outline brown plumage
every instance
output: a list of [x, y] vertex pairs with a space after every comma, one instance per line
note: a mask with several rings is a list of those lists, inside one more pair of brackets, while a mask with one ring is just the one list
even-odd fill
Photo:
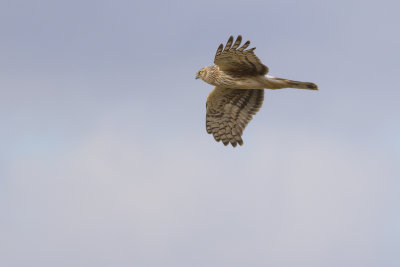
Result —
[[245, 128], [252, 118], [252, 116], [256, 114], [262, 105], [264, 97], [264, 90], [262, 89], [251, 90], [233, 89], [223, 89], [217, 88], [211, 92], [207, 100], [206, 109], [207, 109], [206, 118], [206, 129], [209, 134], [213, 134], [216, 141], [222, 141], [224, 145], [228, 145], [230, 142], [234, 148], [237, 144], [242, 145], [243, 143], [241, 136]]
[[207, 100], [206, 129], [209, 134], [213, 134], [216, 141], [222, 141], [224, 145], [230, 144], [235, 147], [237, 144], [242, 145], [243, 141], [241, 137], [246, 126], [261, 107], [264, 99], [264, 89], [298, 88], [303, 89], [316, 90], [319, 88], [314, 83], [294, 81], [280, 78], [276, 78], [268, 75], [268, 67], [262, 64], [260, 60], [254, 53], [255, 48], [247, 49], [250, 44], [250, 41], [245, 42], [240, 48], [242, 37], [239, 35], [233, 44], [233, 36], [230, 36], [225, 47], [221, 43], [217, 50], [214, 61], [215, 65], [206, 67], [202, 69], [197, 73], [196, 78], [200, 78], [206, 82], [217, 87], [209, 94]]

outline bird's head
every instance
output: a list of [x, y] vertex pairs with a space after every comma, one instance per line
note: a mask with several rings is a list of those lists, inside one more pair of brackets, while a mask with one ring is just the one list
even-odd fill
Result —
[[202, 68], [202, 69], [198, 71], [196, 75], [196, 79], [203, 78], [204, 75], [206, 71], [205, 68]]

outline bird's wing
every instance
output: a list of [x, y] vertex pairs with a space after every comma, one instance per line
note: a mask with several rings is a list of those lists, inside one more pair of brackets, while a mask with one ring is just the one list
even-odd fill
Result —
[[219, 66], [220, 70], [227, 71], [240, 75], [252, 76], [259, 75], [264, 75], [268, 73], [268, 67], [262, 64], [260, 60], [254, 53], [255, 47], [245, 50], [250, 44], [250, 41], [245, 42], [241, 47], [239, 47], [243, 38], [239, 35], [233, 44], [233, 36], [230, 36], [225, 47], [221, 43], [218, 48], [215, 56], [214, 63]]
[[231, 143], [234, 148], [237, 144], [242, 145], [243, 143], [241, 136], [245, 128], [255, 114], [258, 112], [262, 105], [264, 97], [264, 89], [252, 89], [248, 90], [240, 89], [231, 89], [216, 87], [209, 95], [207, 99], [206, 110], [207, 108], [206, 119], [206, 129], [209, 134], [213, 134], [216, 141], [222, 141], [225, 146]]

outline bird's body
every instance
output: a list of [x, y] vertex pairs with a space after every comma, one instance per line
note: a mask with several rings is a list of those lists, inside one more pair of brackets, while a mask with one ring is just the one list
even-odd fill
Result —
[[317, 85], [307, 82], [294, 81], [275, 77], [267, 75], [268, 71], [268, 67], [262, 64], [260, 60], [255, 56], [254, 52], [255, 48], [244, 50], [249, 46], [250, 42], [248, 41], [239, 48], [242, 38], [240, 34], [233, 45], [232, 35], [229, 39], [225, 47], [221, 44], [218, 48], [214, 61], [215, 65], [202, 68], [196, 75], [196, 79], [199, 78], [208, 83], [216, 87], [209, 95], [207, 99], [206, 129], [208, 133], [212, 134], [217, 141], [221, 141], [226, 145], [230, 143], [234, 146], [244, 144], [241, 136], [248, 123], [261, 107], [264, 99], [264, 89], [298, 88], [301, 89], [318, 90]]
[[271, 89], [294, 88], [316, 90], [317, 86], [313, 83], [294, 81], [275, 77], [268, 75], [247, 76], [245, 75], [235, 75], [235, 72], [221, 70], [217, 65], [211, 65], [213, 66], [208, 66], [202, 69], [204, 73], [201, 77], [202, 80], [212, 85], [223, 88], [240, 89]]
[[235, 74], [231, 72], [221, 70], [216, 64], [212, 66], [208, 66], [203, 69], [205, 73], [202, 77], [202, 80], [210, 84], [215, 86], [224, 88], [241, 89], [261, 89], [265, 88], [265, 84], [266, 80], [265, 76], [260, 75], [258, 76], [239, 76], [235, 77]]

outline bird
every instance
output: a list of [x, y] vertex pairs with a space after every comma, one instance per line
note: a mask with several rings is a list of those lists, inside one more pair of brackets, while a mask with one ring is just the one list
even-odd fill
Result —
[[230, 36], [225, 46], [221, 43], [216, 52], [214, 60], [214, 65], [205, 67], [199, 70], [196, 74], [196, 79], [201, 79], [205, 82], [216, 87], [208, 95], [206, 103], [206, 130], [208, 134], [212, 134], [214, 138], [217, 142], [221, 141], [226, 147], [229, 143], [234, 147], [243, 145], [242, 135], [244, 130], [253, 117], [260, 109], [263, 103], [264, 97], [264, 89], [272, 89], [293, 88], [313, 90], [318, 90], [318, 86], [310, 82], [303, 82], [274, 77], [266, 74], [270, 71], [254, 53], [255, 47], [248, 49], [251, 41], [247, 41], [241, 46], [242, 38], [239, 34], [234, 43], [234, 36]]

